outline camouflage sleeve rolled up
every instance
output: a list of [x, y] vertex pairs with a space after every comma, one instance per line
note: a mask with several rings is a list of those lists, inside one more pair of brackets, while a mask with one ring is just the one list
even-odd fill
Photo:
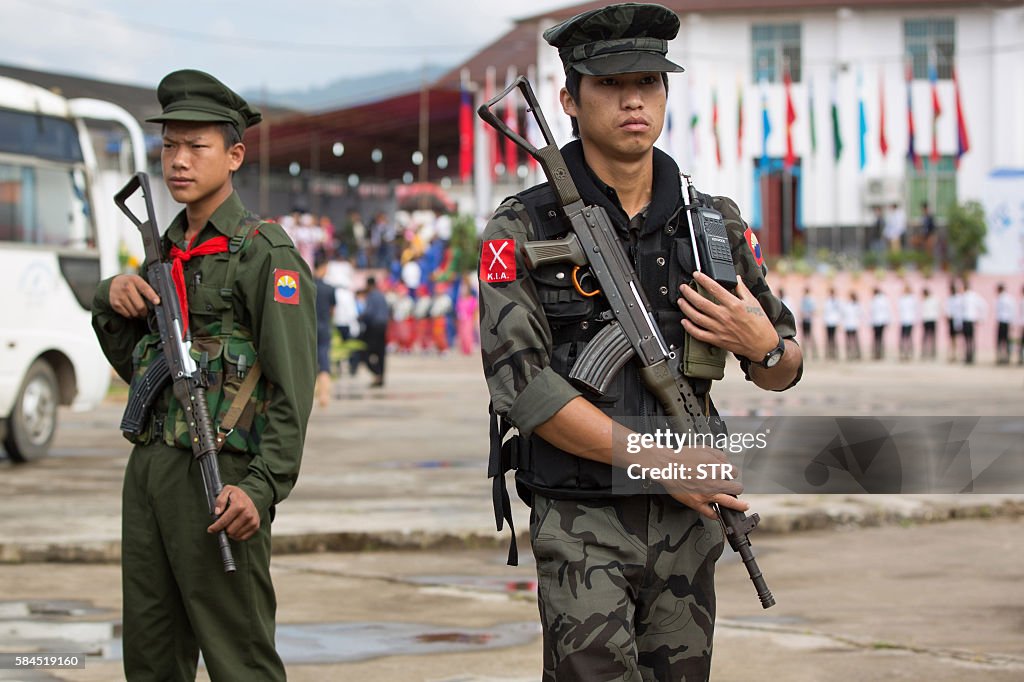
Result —
[[[723, 214], [730, 240], [735, 268], [747, 287], [758, 300], [766, 314], [781, 337], [795, 341], [796, 333], [796, 324], [794, 315], [771, 290], [766, 280], [766, 268], [757, 261], [762, 257], [755, 237], [751, 237], [752, 241], [748, 241], [747, 233], [750, 229], [741, 216], [738, 206], [728, 197], [714, 197], [712, 201], [715, 208]], [[802, 364], [794, 379], [786, 389], [797, 384], [802, 376]], [[760, 253], [755, 257], [754, 249]]]
[[533, 236], [525, 209], [517, 199], [509, 198], [497, 210], [484, 230], [480, 266], [480, 332], [483, 367], [495, 412], [508, 418], [523, 435], [529, 435], [580, 393], [550, 367], [552, 335], [533, 282], [521, 257], [520, 246]]
[[718, 196], [712, 199], [714, 207], [723, 214], [730, 240], [735, 267], [738, 275], [742, 276], [746, 286], [759, 301], [765, 312], [783, 339], [795, 339], [796, 333], [795, 316], [770, 289], [765, 278], [765, 269], [755, 259], [751, 244], [747, 240], [746, 231], [750, 228], [742, 218], [738, 207], [730, 198]]

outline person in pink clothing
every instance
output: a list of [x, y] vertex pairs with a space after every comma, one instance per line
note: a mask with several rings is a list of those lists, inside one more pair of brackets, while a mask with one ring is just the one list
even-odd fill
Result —
[[475, 281], [468, 276], [464, 276], [460, 295], [456, 304], [457, 336], [460, 350], [465, 355], [471, 355], [476, 345], [478, 303], [477, 292], [474, 287]]

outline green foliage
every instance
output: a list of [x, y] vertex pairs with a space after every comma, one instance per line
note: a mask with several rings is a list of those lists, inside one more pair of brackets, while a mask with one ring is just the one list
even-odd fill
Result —
[[453, 217], [452, 226], [452, 233], [450, 245], [453, 251], [453, 255], [458, 254], [458, 262], [453, 264], [453, 269], [458, 273], [471, 273], [476, 271], [480, 245], [475, 220], [471, 215], [459, 214]]
[[950, 250], [950, 260], [955, 271], [963, 273], [975, 269], [978, 257], [986, 252], [985, 242], [986, 226], [984, 210], [980, 203], [976, 201], [969, 201], [962, 205], [956, 204], [951, 204], [948, 215], [948, 235]]

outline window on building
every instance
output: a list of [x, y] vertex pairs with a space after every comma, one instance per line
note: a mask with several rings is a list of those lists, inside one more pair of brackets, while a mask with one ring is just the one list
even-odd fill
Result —
[[908, 206], [906, 212], [911, 225], [919, 224], [922, 216], [921, 203], [926, 201], [937, 221], [944, 224], [949, 213], [950, 205], [957, 201], [957, 177], [954, 154], [940, 157], [934, 164], [928, 156], [921, 156], [922, 168], [919, 172], [908, 159], [907, 171]]
[[801, 82], [801, 28], [799, 24], [761, 24], [752, 26], [752, 48], [754, 81], [782, 82], [785, 69], [788, 65], [792, 81]]
[[909, 19], [904, 21], [904, 33], [906, 54], [913, 67], [913, 79], [928, 79], [930, 62], [935, 64], [938, 79], [951, 79], [955, 49], [955, 30], [954, 19]]

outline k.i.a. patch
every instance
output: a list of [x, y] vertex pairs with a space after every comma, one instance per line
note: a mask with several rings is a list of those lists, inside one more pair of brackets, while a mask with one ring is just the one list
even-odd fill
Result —
[[515, 243], [513, 239], [485, 240], [482, 249], [480, 263], [480, 281], [488, 283], [498, 283], [515, 281], [516, 277]]
[[274, 301], [280, 303], [298, 305], [300, 301], [299, 273], [296, 271], [281, 269], [275, 269], [273, 273]]

